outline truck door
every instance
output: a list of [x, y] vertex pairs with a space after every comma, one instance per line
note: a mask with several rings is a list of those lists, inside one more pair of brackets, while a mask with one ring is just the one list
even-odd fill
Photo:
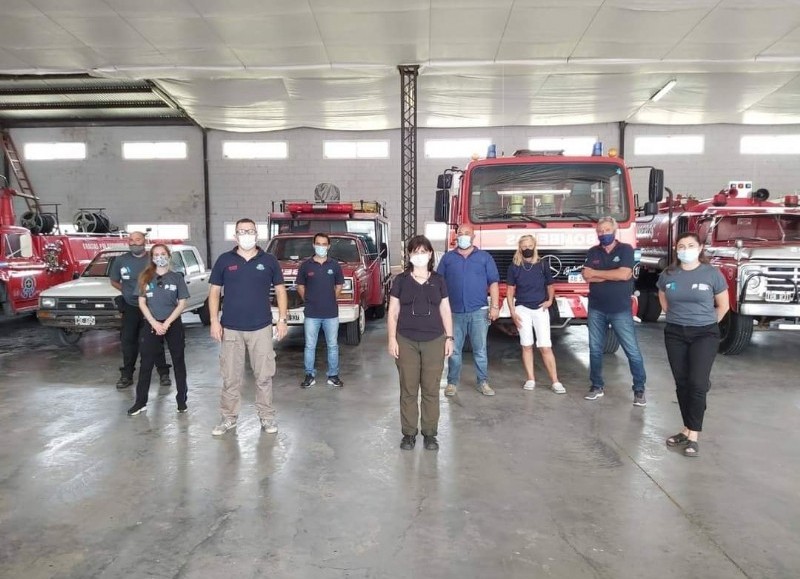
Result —
[[202, 265], [202, 261], [196, 253], [196, 249], [185, 249], [180, 252], [184, 262], [185, 268], [185, 279], [190, 292], [190, 299], [188, 300], [187, 309], [198, 307], [202, 305], [209, 290], [208, 278], [209, 274]]

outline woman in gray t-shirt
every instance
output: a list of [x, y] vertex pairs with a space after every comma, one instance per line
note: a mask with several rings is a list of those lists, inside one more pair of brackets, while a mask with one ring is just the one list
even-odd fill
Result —
[[676, 391], [684, 425], [683, 430], [665, 440], [669, 447], [684, 446], [684, 455], [692, 457], [699, 455], [698, 435], [702, 428], [711, 369], [718, 349], [720, 336], [718, 323], [730, 309], [726, 281], [718, 269], [710, 264], [703, 254], [703, 247], [696, 233], [686, 232], [679, 235], [676, 242], [676, 261], [662, 273], [658, 281], [658, 295], [662, 308], [666, 313], [665, 344], [669, 361], [676, 386]]

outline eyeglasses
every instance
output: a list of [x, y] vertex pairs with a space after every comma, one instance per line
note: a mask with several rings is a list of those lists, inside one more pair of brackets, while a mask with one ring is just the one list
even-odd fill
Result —
[[258, 232], [254, 229], [248, 229], [246, 230], [237, 230], [236, 233], [238, 235], [254, 235]]

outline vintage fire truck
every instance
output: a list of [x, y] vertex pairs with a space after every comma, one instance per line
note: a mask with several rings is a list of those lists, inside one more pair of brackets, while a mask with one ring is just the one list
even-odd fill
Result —
[[[126, 239], [123, 233], [98, 233], [60, 234], [57, 219], [54, 215], [30, 210], [23, 215], [24, 227], [17, 226], [13, 203], [14, 197], [26, 197], [12, 188], [0, 188], [0, 318], [35, 312], [38, 306], [40, 292], [50, 287], [70, 280], [78, 276], [97, 253], [107, 247], [125, 245]], [[95, 218], [99, 218], [99, 214], [88, 214]], [[26, 201], [37, 201], [27, 197]]]
[[[555, 282], [556, 299], [550, 310], [551, 324], [557, 329], [572, 324], [585, 324], [587, 317], [588, 285], [582, 278], [581, 272], [589, 248], [597, 244], [595, 228], [599, 217], [610, 216], [619, 222], [618, 240], [636, 246], [634, 197], [628, 168], [612, 149], [608, 155], [580, 157], [564, 156], [561, 151], [535, 151], [522, 150], [509, 157], [474, 159], [463, 169], [452, 168], [438, 177], [434, 220], [449, 224], [448, 248], [454, 248], [457, 228], [463, 224], [470, 224], [475, 230], [475, 245], [491, 254], [499, 269], [502, 306], [497, 325], [503, 331], [514, 334], [516, 330], [505, 302], [505, 280], [520, 238], [524, 233], [536, 236], [540, 257], [550, 269]], [[649, 185], [656, 197], [663, 182], [663, 172], [653, 168]], [[615, 352], [619, 345], [613, 332], [608, 331], [605, 352]]]
[[797, 195], [788, 195], [780, 202], [772, 202], [766, 189], [753, 190], [751, 181], [730, 182], [728, 187], [709, 199], [702, 200], [669, 193], [667, 199], [651, 198], [644, 215], [637, 218], [637, 241], [642, 252], [637, 287], [639, 293], [640, 315], [643, 321], [656, 321], [661, 313], [656, 284], [659, 275], [673, 260], [674, 239], [681, 233], [688, 231], [697, 233], [712, 264], [719, 268], [727, 281], [731, 310], [720, 324], [721, 333], [720, 352], [731, 355], [741, 353], [749, 343], [754, 329], [773, 329], [800, 330], [800, 212]]
[[299, 233], [312, 234], [320, 232], [331, 234], [352, 234], [358, 236], [365, 244], [365, 253], [362, 257], [364, 273], [363, 288], [359, 288], [359, 293], [364, 293], [365, 311], [366, 316], [372, 318], [381, 318], [385, 315], [391, 274], [391, 267], [389, 251], [390, 234], [389, 223], [384, 206], [379, 201], [301, 201], [285, 200], [273, 203], [272, 211], [269, 215], [269, 225], [270, 237], [286, 233]]

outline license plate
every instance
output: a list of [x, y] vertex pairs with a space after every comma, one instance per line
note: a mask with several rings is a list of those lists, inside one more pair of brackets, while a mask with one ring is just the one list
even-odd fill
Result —
[[287, 316], [288, 321], [293, 322], [300, 322], [302, 317], [301, 314], [297, 313], [288, 313]]
[[789, 291], [777, 291], [773, 290], [765, 292], [765, 300], [770, 302], [789, 303], [792, 301], [793, 296], [793, 292]]
[[579, 272], [570, 272], [568, 275], [568, 283], [585, 283], [584, 278], [583, 278], [581, 273]]
[[75, 325], [82, 326], [91, 326], [95, 325], [95, 316], [74, 316], [74, 321]]

